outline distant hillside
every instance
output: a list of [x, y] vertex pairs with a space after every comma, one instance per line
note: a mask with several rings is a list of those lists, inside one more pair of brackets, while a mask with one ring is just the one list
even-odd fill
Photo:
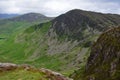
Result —
[[0, 14], [0, 19], [5, 19], [12, 18], [18, 16], [18, 14]]
[[102, 32], [114, 26], [116, 26], [120, 25], [120, 17], [119, 15], [109, 14], [105, 14], [93, 12], [78, 10], [73, 10], [61, 15], [50, 21], [39, 24], [34, 25], [28, 28], [21, 32], [21, 31], [16, 35], [12, 36], [11, 39], [5, 41], [5, 43], [1, 43], [0, 54], [1, 54], [0, 58], [1, 60], [0, 61], [5, 62], [9, 61], [10, 62], [19, 63], [17, 64], [25, 63], [34, 65], [38, 67], [42, 67], [61, 72], [66, 75], [68, 75], [73, 72], [73, 71], [78, 69], [85, 65], [87, 58], [89, 55], [90, 51], [90, 47], [97, 39]]
[[17, 16], [13, 18], [6, 19], [0, 20], [0, 34], [4, 35], [5, 34], [10, 34], [17, 29], [21, 28], [25, 29], [30, 26], [33, 25], [38, 24], [44, 22], [46, 22], [54, 18], [47, 17], [41, 14], [35, 13], [27, 13], [29, 14], [25, 14], [23, 15]]
[[52, 18], [51, 17], [47, 17], [39, 13], [27, 13], [29, 14], [25, 14], [11, 19], [8, 20], [13, 21], [25, 21], [29, 22], [40, 21], [41, 22], [47, 20], [51, 20]]
[[[120, 48], [120, 27], [112, 29], [111, 29], [103, 33], [94, 44], [91, 49], [90, 55], [87, 62], [87, 65], [86, 65], [84, 73], [81, 73], [80, 70], [76, 72], [76, 76], [74, 76], [75, 80], [119, 80], [120, 78], [120, 54], [119, 56]], [[83, 76], [80, 75], [83, 74]]]

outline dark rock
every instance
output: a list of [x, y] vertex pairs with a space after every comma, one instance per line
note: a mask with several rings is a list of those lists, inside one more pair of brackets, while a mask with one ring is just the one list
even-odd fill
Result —
[[[102, 34], [94, 45], [93, 45], [90, 56], [88, 59], [88, 62], [86, 66], [86, 76], [94, 75], [95, 79], [96, 80], [119, 80], [120, 78], [120, 55], [119, 57], [120, 49], [120, 28], [118, 28], [120, 27], [109, 30]], [[89, 78], [88, 80], [90, 80]]]
[[[52, 20], [52, 27], [53, 31], [54, 31], [60, 36], [64, 36], [74, 39], [79, 39], [77, 40], [84, 39], [86, 37], [87, 37], [95, 33], [102, 32], [106, 30], [112, 26], [120, 25], [120, 17], [119, 15], [107, 14], [98, 13], [87, 11], [86, 11], [75, 9], [76, 10], [72, 10], [55, 18], [56, 19]], [[89, 35], [84, 36], [85, 33], [82, 33], [86, 30], [88, 30]]]

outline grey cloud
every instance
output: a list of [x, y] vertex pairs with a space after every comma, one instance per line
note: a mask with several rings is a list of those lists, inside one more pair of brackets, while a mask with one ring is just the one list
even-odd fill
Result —
[[93, 0], [0, 0], [0, 13], [16, 13], [21, 14], [31, 12], [35, 12], [44, 14], [48, 16], [56, 16], [62, 13], [64, 13], [69, 10], [77, 8], [77, 9], [81, 9], [93, 11], [108, 13], [113, 13], [120, 14], [120, 8], [119, 10], [120, 5], [120, 1], [118, 0], [95, 0], [97, 1]]

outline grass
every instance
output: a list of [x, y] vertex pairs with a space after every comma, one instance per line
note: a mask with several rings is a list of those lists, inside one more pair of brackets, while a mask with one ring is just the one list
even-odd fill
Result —
[[[6, 40], [0, 40], [0, 62], [10, 62], [18, 64], [28, 64], [33, 65], [37, 67], [46, 68], [56, 71], [58, 71], [67, 76], [73, 72], [73, 71], [79, 69], [77, 68], [81, 66], [82, 65], [77, 63], [80, 62], [75, 60], [79, 57], [77, 57], [79, 53], [82, 54], [79, 60], [83, 60], [82, 59], [81, 57], [85, 56], [88, 57], [83, 53], [85, 52], [80, 53], [81, 50], [85, 48], [83, 47], [84, 46], [79, 46], [79, 45], [71, 49], [70, 51], [66, 52], [58, 53], [60, 54], [49, 55], [47, 51], [49, 47], [53, 46], [48, 46], [47, 42], [47, 38], [46, 35], [51, 25], [51, 22], [46, 22], [48, 23], [37, 24], [26, 29], [25, 29], [22, 27], [20, 27], [15, 30], [17, 32], [13, 32]], [[64, 37], [58, 40], [61, 42], [64, 42], [64, 38], [66, 37]], [[88, 48], [86, 48], [84, 49], [87, 50], [88, 50]], [[75, 65], [71, 64], [74, 63], [75, 63]], [[52, 45], [56, 45], [56, 46], [58, 45], [54, 44]], [[83, 63], [85, 62], [83, 61], [82, 61]]]
[[[26, 35], [25, 40], [26, 40], [28, 41], [24, 41], [20, 43], [21, 42], [15, 42], [15, 41], [17, 37], [18, 39], [17, 34], [22, 33], [24, 33], [23, 30], [20, 29], [19, 31], [15, 32], [9, 36], [6, 40], [0, 40], [0, 48], [1, 46], [0, 51], [0, 59], [1, 57], [0, 61], [3, 62], [11, 62], [18, 63], [22, 63], [28, 60], [25, 60], [30, 56], [32, 56], [34, 50], [38, 47], [37, 45], [33, 43], [34, 44], [29, 44], [33, 38], [32, 35], [33, 33], [29, 34], [31, 33], [28, 33], [30, 31], [25, 31], [26, 34], [27, 32], [27, 37]], [[49, 25], [50, 23], [46, 24], [43, 24], [43, 26], [40, 26], [39, 32], [38, 30], [37, 32], [34, 33], [35, 36], [33, 37], [36, 39], [41, 36], [38, 36], [41, 35], [42, 39], [43, 38], [45, 34], [48, 30], [49, 29]], [[44, 55], [46, 46], [46, 44], [45, 47], [43, 45], [40, 50]], [[41, 59], [36, 61], [39, 62], [43, 59], [44, 60], [45, 60], [44, 58], [48, 56], [42, 55]], [[26, 49], [27, 51], [30, 47], [27, 46], [32, 46], [33, 50], [31, 50], [27, 52]], [[34, 28], [32, 27], [31, 27], [26, 30], [32, 29]], [[39, 35], [36, 34], [38, 34], [38, 31], [39, 33]]]
[[19, 69], [12, 71], [10, 71], [0, 72], [0, 80], [47, 80], [49, 79], [45, 78], [45, 75], [41, 72], [35, 72], [23, 70], [17, 70]]

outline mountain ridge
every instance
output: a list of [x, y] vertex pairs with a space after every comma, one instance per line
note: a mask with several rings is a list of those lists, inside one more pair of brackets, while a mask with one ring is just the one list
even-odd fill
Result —
[[11, 19], [8, 20], [15, 21], [24, 21], [33, 22], [35, 18], [36, 21], [49, 20], [51, 20], [52, 17], [48, 17], [42, 14], [38, 13], [27, 13], [13, 18]]
[[12, 32], [16, 29], [22, 27], [25, 29], [30, 26], [33, 25], [45, 22], [46, 22], [50, 20], [54, 18], [47, 17], [41, 14], [37, 13], [28, 13], [26, 14], [20, 15], [12, 18], [6, 19], [4, 19], [0, 20], [0, 26], [1, 24], [0, 29], [1, 30], [0, 33], [3, 34], [11, 34], [11, 32]]
[[79, 40], [79, 36], [83, 33], [80, 32], [86, 29], [89, 29], [93, 31], [94, 34], [95, 31], [100, 32], [104, 31], [113, 26], [120, 25], [119, 18], [120, 20], [120, 16], [119, 15], [109, 14], [105, 14], [92, 12], [86, 11], [75, 9], [76, 10], [72, 10], [66, 13], [59, 16], [52, 20], [53, 24], [52, 25], [54, 30], [54, 32], [55, 30], [58, 35], [62, 35], [62, 34], [64, 35], [71, 36], [75, 38], [78, 38]]

